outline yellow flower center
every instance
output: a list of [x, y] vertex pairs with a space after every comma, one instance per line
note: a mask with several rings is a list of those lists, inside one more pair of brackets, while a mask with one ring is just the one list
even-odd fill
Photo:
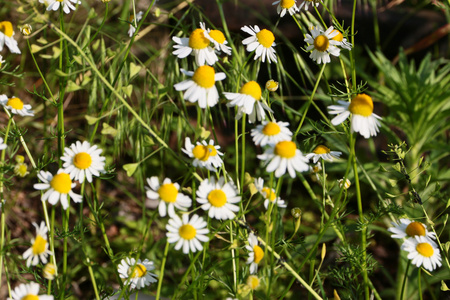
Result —
[[204, 30], [199, 28], [197, 29], [195, 29], [191, 34], [189, 38], [189, 47], [193, 49], [203, 49], [209, 46], [210, 42], [204, 35]]
[[266, 82], [266, 89], [267, 89], [272, 92], [276, 91], [278, 88], [279, 84], [278, 82], [271, 79]]
[[213, 67], [204, 65], [197, 68], [192, 78], [195, 83], [201, 87], [206, 88], [210, 88], [214, 86], [215, 82], [215, 72]]
[[254, 255], [254, 262], [258, 264], [262, 259], [264, 256], [264, 252], [260, 246], [256, 245], [253, 247]]
[[271, 201], [272, 202], [276, 200], [276, 194], [274, 190], [267, 187], [264, 187], [262, 190], [263, 195], [265, 192], [265, 197]]
[[316, 147], [313, 152], [316, 154], [325, 154], [330, 153], [330, 149], [325, 146], [321, 145], [320, 145]]
[[333, 33], [337, 32], [337, 35], [332, 38], [334, 40], [340, 42], [343, 40], [343, 36], [341, 32], [338, 30], [334, 29], [331, 33]]
[[430, 257], [434, 254], [434, 250], [432, 246], [428, 243], [419, 243], [416, 247], [417, 252], [421, 255], [425, 257]]
[[85, 152], [81, 152], [77, 154], [76, 154], [74, 158], [73, 159], [73, 164], [79, 169], [86, 169], [90, 167], [92, 163], [92, 159], [91, 155]]
[[179, 228], [179, 236], [185, 240], [189, 240], [193, 239], [196, 235], [196, 230], [192, 225], [189, 224], [183, 225]]
[[262, 46], [266, 48], [270, 48], [274, 42], [275, 40], [275, 38], [272, 32], [266, 29], [264, 29], [255, 34], [258, 40], [258, 41]]
[[14, 98], [10, 98], [7, 102], [7, 106], [9, 106], [13, 108], [14, 109], [18, 110], [22, 110], [24, 106], [23, 102], [19, 98], [15, 97]]
[[318, 35], [314, 40], [314, 48], [319, 51], [321, 52], [325, 52], [328, 49], [329, 45], [329, 39], [324, 35]]
[[15, 174], [21, 177], [25, 177], [28, 174], [27, 169], [27, 165], [22, 163], [15, 166], [14, 171]]
[[262, 93], [260, 86], [257, 82], [253, 81], [250, 81], [242, 86], [239, 93], [252, 96], [255, 100], [259, 101], [261, 99]]
[[288, 9], [295, 5], [295, 1], [293, 0], [281, 0], [281, 3], [280, 4], [282, 8]]
[[22, 300], [39, 300], [39, 296], [31, 294], [29, 294], [25, 295], [25, 296], [20, 299]]
[[[55, 0], [59, 2], [63, 2], [65, 0]], [[134, 16], [133, 15], [133, 17], [134, 17]]]
[[158, 189], [158, 193], [161, 199], [166, 202], [171, 203], [175, 203], [178, 194], [178, 190], [177, 189], [173, 183], [166, 183], [168, 184], [164, 184]]
[[227, 197], [225, 193], [222, 190], [218, 189], [214, 189], [216, 190], [212, 190], [208, 195], [207, 198], [211, 205], [215, 207], [220, 207], [224, 206], [227, 202]]
[[0, 31], [4, 33], [6, 36], [11, 37], [12, 37], [13, 33], [13, 27], [11, 22], [7, 21], [2, 21], [4, 22], [0, 22]]
[[419, 222], [411, 222], [406, 228], [405, 232], [408, 236], [412, 237], [417, 235], [418, 236], [425, 236], [426, 234], [426, 230], [423, 224]]
[[212, 146], [210, 145], [206, 146], [202, 145], [198, 145], [196, 146], [195, 146], [192, 152], [195, 158], [199, 160], [206, 161], [207, 161], [210, 156], [215, 156], [217, 153], [216, 149]]
[[270, 122], [266, 124], [263, 129], [262, 132], [264, 135], [273, 136], [279, 134], [281, 130], [280, 126], [276, 123], [274, 122]]
[[45, 239], [40, 235], [38, 235], [35, 240], [32, 246], [32, 249], [33, 255], [39, 255], [45, 252], [46, 248], [47, 240]]
[[[140, 278], [146, 275], [147, 271], [147, 270], [143, 264], [137, 264], [134, 269], [134, 271], [131, 277], [134, 278]], [[129, 271], [131, 274], [131, 270], [134, 268], [131, 266], [130, 266]]]
[[55, 275], [56, 271], [55, 265], [52, 263], [47, 263], [44, 268], [43, 272], [46, 279], [53, 280]]
[[275, 147], [274, 152], [275, 154], [284, 158], [291, 158], [295, 156], [296, 150], [297, 149], [295, 143], [291, 141], [282, 141], [278, 143], [277, 143]]
[[213, 39], [220, 44], [223, 44], [225, 41], [226, 40], [224, 35], [221, 31], [217, 30], [212, 30], [209, 32], [209, 36]]
[[260, 281], [258, 277], [254, 275], [250, 275], [247, 280], [247, 285], [253, 290], [254, 290], [259, 287]]
[[371, 97], [365, 94], [359, 94], [353, 98], [349, 106], [349, 110], [352, 114], [356, 114], [361, 115], [365, 117], [367, 117], [371, 115], [373, 111], [373, 102]]
[[68, 194], [71, 190], [72, 182], [68, 173], [59, 173], [54, 176], [50, 183], [50, 186], [56, 191], [62, 194]]

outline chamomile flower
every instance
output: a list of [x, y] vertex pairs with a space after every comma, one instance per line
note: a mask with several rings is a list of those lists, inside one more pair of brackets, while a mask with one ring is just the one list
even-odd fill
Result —
[[192, 200], [187, 196], [179, 192], [180, 187], [178, 183], [172, 183], [171, 179], [165, 178], [161, 185], [159, 182], [158, 177], [154, 176], [150, 178], [147, 178], [147, 182], [150, 187], [146, 187], [146, 194], [148, 198], [155, 201], [159, 201], [158, 210], [161, 217], [165, 217], [168, 210], [169, 216], [175, 213], [174, 207], [184, 211], [191, 206]]
[[39, 0], [40, 3], [43, 3], [47, 5], [47, 9], [48, 11], [52, 10], [55, 11], [59, 9], [61, 5], [63, 10], [66, 14], [70, 14], [71, 10], [75, 10], [77, 8], [73, 5], [81, 4], [81, 1], [75, 0]]
[[[135, 22], [135, 16], [133, 15], [132, 14], [129, 18], [129, 23], [130, 21], [128, 33], [129, 37], [132, 37], [136, 31], [136, 27], [134, 26]], [[143, 12], [141, 11], [137, 13], [136, 18], [136, 24], [139, 23], [142, 18], [143, 14]]]
[[212, 65], [219, 60], [213, 48], [210, 47], [210, 41], [205, 35], [205, 30], [200, 28], [196, 28], [191, 34], [189, 38], [180, 38], [175, 36], [171, 39], [176, 43], [174, 46], [175, 51], [171, 52], [179, 58], [184, 58], [193, 53], [195, 57], [195, 61], [198, 66], [202, 66], [206, 64]]
[[271, 79], [267, 81], [265, 86], [267, 90], [271, 91], [269, 92], [274, 92], [278, 89], [279, 85], [280, 84], [276, 81], [272, 79]]
[[376, 136], [379, 131], [380, 124], [378, 120], [382, 118], [373, 113], [373, 102], [371, 97], [365, 94], [358, 94], [350, 102], [338, 100], [338, 105], [332, 105], [328, 107], [329, 111], [329, 114], [338, 115], [331, 120], [331, 122], [335, 127], [345, 121], [351, 114], [351, 132], [358, 132], [367, 139], [372, 136]]
[[342, 153], [343, 152], [337, 151], [332, 151], [327, 147], [323, 145], [318, 145], [313, 151], [313, 152], [308, 154], [305, 156], [308, 160], [312, 158], [314, 163], [317, 163], [320, 158], [327, 161], [333, 161], [333, 159], [338, 159]]
[[262, 91], [260, 85], [255, 81], [249, 81], [243, 85], [238, 93], [232, 93], [228, 92], [224, 93], [225, 97], [231, 101], [226, 105], [230, 107], [236, 106], [239, 107], [238, 113], [235, 119], [240, 119], [243, 113], [249, 115], [249, 122], [254, 124], [256, 118], [260, 121], [264, 120], [266, 115], [265, 111], [273, 112], [262, 100]]
[[242, 41], [243, 45], [246, 45], [246, 49], [249, 53], [255, 51], [255, 55], [254, 60], [255, 60], [261, 57], [262, 62], [265, 62], [266, 58], [269, 63], [274, 62], [276, 63], [277, 61], [276, 53], [273, 47], [276, 46], [275, 38], [272, 32], [266, 29], [261, 30], [256, 24], [254, 27], [250, 26], [241, 27], [241, 30], [251, 35], [251, 36], [247, 38]]
[[52, 263], [50, 262], [46, 264], [43, 269], [43, 276], [48, 280], [54, 280], [56, 273], [56, 266]]
[[186, 136], [185, 143], [185, 148], [181, 150], [190, 157], [194, 159], [192, 163], [194, 167], [205, 168], [213, 172], [216, 172], [218, 167], [219, 168], [222, 166], [223, 162], [221, 158], [223, 155], [223, 153], [219, 151], [220, 147], [219, 145], [214, 145], [214, 140], [211, 139], [208, 144], [206, 141], [198, 142], [194, 146], [191, 142], [190, 138]]
[[424, 236], [416, 236], [409, 238], [402, 244], [401, 249], [408, 252], [407, 258], [412, 260], [412, 264], [416, 265], [418, 268], [422, 266], [430, 272], [441, 266], [441, 258], [440, 251], [435, 243], [426, 237]]
[[12, 114], [17, 114], [21, 116], [34, 116], [34, 113], [32, 109], [31, 111], [31, 105], [22, 103], [22, 100], [16, 97], [9, 98], [5, 95], [0, 95], [0, 104], [6, 108], [6, 109], [10, 110]]
[[126, 258], [122, 259], [118, 267], [118, 271], [120, 278], [125, 279], [126, 283], [130, 285], [131, 289], [140, 289], [150, 285], [151, 284], [157, 282], [157, 275], [149, 272], [155, 269], [153, 262], [146, 259], [142, 262], [140, 259], [130, 258]]
[[434, 232], [428, 232], [426, 225], [420, 222], [414, 221], [407, 219], [400, 219], [398, 224], [393, 222], [392, 225], [395, 226], [387, 229], [394, 234], [390, 236], [393, 238], [399, 239], [412, 237], [417, 236], [422, 236], [426, 237], [430, 239], [436, 239], [436, 236]]
[[27, 260], [26, 264], [29, 268], [31, 265], [36, 266], [40, 261], [44, 264], [48, 263], [47, 256], [53, 254], [49, 249], [49, 244], [47, 239], [47, 235], [48, 229], [46, 226], [44, 221], [42, 221], [39, 227], [35, 222], [32, 223], [36, 230], [36, 237], [31, 240], [32, 247], [27, 250], [23, 253], [23, 259]]
[[261, 147], [265, 146], [269, 144], [276, 144], [279, 142], [286, 140], [292, 140], [292, 132], [288, 129], [289, 123], [285, 122], [280, 121], [278, 122], [274, 121], [263, 121], [262, 124], [258, 125], [253, 129], [251, 131], [251, 135], [255, 144], [256, 145], [260, 145]]
[[264, 255], [264, 250], [258, 245], [258, 241], [256, 236], [252, 233], [250, 233], [248, 237], [248, 243], [250, 243], [244, 247], [249, 251], [249, 256], [246, 262], [246, 264], [250, 264], [250, 274], [255, 274], [257, 271], [259, 262], [263, 259]]
[[261, 279], [254, 275], [250, 275], [247, 279], [246, 283], [248, 287], [252, 290], [256, 290], [260, 285], [261, 281]]
[[344, 38], [342, 33], [339, 30], [335, 29], [332, 32], [332, 33], [337, 32], [337, 36], [336, 34], [332, 39], [336, 41], [340, 42], [340, 45], [338, 45], [342, 48], [350, 51], [352, 48], [352, 44], [348, 42], [346, 38]]
[[291, 16], [294, 14], [299, 11], [299, 9], [296, 4], [296, 0], [279, 0], [272, 3], [272, 5], [274, 5], [278, 4], [277, 8], [277, 12], [282, 18], [288, 11]]
[[269, 203], [273, 203], [279, 207], [280, 208], [286, 208], [287, 206], [284, 200], [283, 200], [278, 196], [276, 195], [276, 191], [272, 188], [270, 188], [266, 186], [264, 186], [264, 180], [261, 178], [257, 178], [254, 182], [255, 186], [258, 191], [264, 198], [265, 199], [264, 204], [265, 209], [268, 209], [269, 205]]
[[38, 190], [46, 190], [42, 197], [42, 201], [48, 200], [49, 204], [55, 205], [59, 200], [64, 210], [66, 210], [69, 205], [68, 201], [67, 196], [70, 196], [73, 201], [77, 203], [82, 202], [82, 196], [73, 192], [72, 190], [76, 185], [71, 179], [69, 174], [63, 171], [63, 169], [59, 169], [56, 175], [54, 177], [50, 172], [41, 170], [38, 174], [38, 179], [43, 182], [41, 183], [34, 184], [34, 188]]
[[0, 138], [0, 150], [3, 150], [7, 148], [7, 146], [4, 142], [3, 138]]
[[192, 77], [192, 79], [186, 80], [181, 82], [174, 85], [175, 90], [180, 91], [184, 91], [184, 99], [189, 101], [193, 103], [197, 102], [200, 108], [212, 107], [216, 105], [219, 100], [219, 95], [215, 83], [216, 81], [220, 81], [226, 78], [226, 74], [222, 72], [216, 73], [215, 72], [214, 68], [205, 65], [197, 68], [194, 72], [181, 69], [181, 72], [186, 75]]
[[303, 40], [309, 44], [305, 51], [313, 50], [309, 57], [315, 61], [319, 64], [324, 63], [329, 63], [331, 60], [329, 54], [336, 56], [339, 56], [340, 52], [340, 48], [335, 47], [341, 45], [341, 43], [333, 39], [339, 33], [334, 31], [333, 30], [333, 26], [331, 26], [325, 31], [323, 31], [317, 27], [311, 27], [311, 35], [306, 33], [306, 38]]
[[304, 6], [305, 10], [309, 10], [308, 9], [310, 3], [313, 7], [314, 6], [318, 7], [321, 2], [320, 0], [305, 0], [300, 4], [299, 9], [300, 11]]
[[339, 179], [338, 182], [340, 190], [343, 186], [344, 190], [346, 190], [351, 186], [351, 181], [347, 178], [345, 181], [345, 183], [343, 179]]
[[296, 172], [303, 172], [309, 170], [308, 159], [306, 159], [293, 141], [283, 141], [273, 144], [268, 147], [263, 154], [256, 156], [261, 160], [265, 161], [267, 164], [266, 171], [271, 172], [275, 171], [275, 177], [280, 177], [285, 174], [287, 169], [289, 174], [292, 178], [296, 178]]
[[203, 210], [208, 211], [209, 218], [214, 218], [221, 220], [233, 219], [235, 216], [235, 212], [239, 212], [239, 206], [235, 204], [241, 201], [241, 198], [238, 194], [238, 190], [232, 181], [225, 182], [225, 178], [221, 176], [217, 182], [212, 176], [211, 179], [204, 179], [199, 186], [196, 194], [197, 196], [196, 201], [200, 203]]
[[11, 293], [11, 298], [8, 297], [7, 300], [53, 300], [55, 296], [47, 295], [39, 295], [39, 291], [40, 287], [38, 283], [31, 282], [27, 284], [21, 284], [14, 289]]
[[206, 236], [209, 232], [209, 229], [205, 227], [207, 227], [207, 223], [202, 218], [195, 214], [190, 219], [188, 214], [183, 214], [181, 219], [178, 215], [174, 214], [168, 222], [166, 226], [167, 232], [167, 238], [169, 243], [175, 243], [175, 250], [178, 250], [182, 248], [183, 254], [188, 254], [190, 251], [194, 253], [194, 252], [203, 250], [203, 245], [199, 242], [208, 242], [209, 238]]
[[21, 52], [19, 48], [18, 49], [18, 44], [16, 40], [13, 37], [15, 33], [14, 32], [13, 26], [11, 22], [7, 21], [3, 21], [1, 22], [0, 23], [0, 51], [2, 51], [5, 44], [9, 49], [12, 53], [20, 54]]
[[99, 155], [104, 151], [96, 146], [97, 145], [92, 146], [86, 141], [82, 142], [78, 141], [70, 145], [70, 147], [65, 147], [63, 156], [60, 159], [65, 162], [63, 163], [64, 172], [69, 173], [71, 179], [77, 180], [82, 184], [86, 178], [87, 182], [92, 182], [94, 176], [98, 177], [101, 173], [105, 172], [104, 165], [105, 167], [105, 157]]
[[226, 40], [224, 35], [221, 31], [213, 29], [214, 30], [208, 29], [206, 29], [205, 24], [204, 22], [200, 22], [200, 28], [204, 30], [203, 33], [204, 35], [208, 40], [214, 44], [214, 47], [216, 51], [221, 51], [228, 55], [231, 55], [231, 47], [227, 46], [228, 42]]

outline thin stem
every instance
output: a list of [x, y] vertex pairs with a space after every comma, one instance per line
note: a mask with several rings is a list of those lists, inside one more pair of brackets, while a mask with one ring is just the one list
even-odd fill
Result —
[[156, 300], [159, 300], [160, 298], [161, 289], [164, 276], [165, 265], [168, 253], [169, 247], [169, 242], [166, 242], [163, 259], [161, 265], [160, 273], [158, 283], [157, 291], [156, 296]]
[[418, 273], [418, 289], [419, 299], [422, 300], [423, 300], [423, 297], [421, 283], [421, 278], [422, 268], [419, 268]]
[[408, 272], [411, 262], [411, 260], [408, 260], [408, 261], [404, 275], [403, 281], [402, 283], [400, 297], [400, 298], [398, 299], [403, 300], [404, 296], [405, 289], [407, 281], [408, 276]]

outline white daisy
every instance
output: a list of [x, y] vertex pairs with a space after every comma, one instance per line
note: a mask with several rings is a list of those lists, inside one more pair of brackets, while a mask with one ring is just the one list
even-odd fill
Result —
[[287, 206], [284, 200], [282, 200], [278, 195], [277, 197], [275, 189], [264, 186], [264, 180], [261, 178], [256, 178], [254, 182], [255, 186], [258, 191], [264, 198], [265, 199], [264, 204], [265, 209], [268, 209], [269, 205], [271, 202], [278, 206], [280, 208], [286, 208]]
[[92, 146], [86, 141], [82, 142], [78, 141], [70, 145], [70, 147], [65, 147], [63, 156], [60, 159], [65, 162], [63, 163], [64, 172], [69, 173], [71, 179], [78, 180], [81, 184], [86, 179], [89, 183], [93, 180], [92, 176], [98, 177], [101, 173], [105, 172], [104, 165], [105, 167], [105, 157], [99, 155], [104, 151], [96, 146], [97, 145]]
[[267, 164], [266, 171], [271, 172], [275, 171], [275, 177], [280, 177], [286, 173], [286, 169], [291, 177], [294, 178], [296, 177], [296, 171], [300, 172], [309, 171], [308, 160], [303, 155], [301, 151], [297, 148], [295, 143], [291, 141], [282, 141], [275, 144], [271, 144], [269, 148], [267, 148], [263, 154], [256, 156], [261, 160], [265, 161]]
[[39, 2], [44, 4], [47, 5], [47, 9], [48, 11], [52, 10], [55, 11], [59, 9], [61, 5], [63, 10], [66, 14], [70, 14], [71, 10], [75, 10], [76, 8], [73, 4], [78, 5], [76, 4], [81, 4], [81, 1], [75, 0], [39, 0]]
[[350, 102], [338, 100], [338, 105], [332, 105], [328, 107], [329, 113], [338, 115], [332, 119], [331, 122], [335, 127], [345, 121], [351, 114], [351, 132], [358, 132], [367, 139], [372, 136], [376, 136], [379, 131], [380, 124], [378, 120], [382, 118], [373, 113], [373, 102], [371, 97], [365, 94], [358, 94]]
[[204, 22], [200, 22], [200, 28], [204, 30], [203, 34], [208, 40], [214, 44], [214, 47], [216, 51], [221, 51], [228, 55], [231, 55], [231, 47], [227, 46], [228, 42], [226, 40], [224, 35], [221, 31], [217, 30], [206, 29], [205, 24]]
[[430, 272], [437, 268], [441, 266], [441, 258], [440, 251], [435, 243], [426, 237], [424, 236], [415, 236], [408, 239], [402, 244], [401, 249], [409, 252], [407, 258], [412, 260], [412, 264], [416, 265], [418, 267], [422, 266]]
[[43, 269], [43, 277], [47, 279], [48, 280], [53, 280], [55, 279], [56, 271], [56, 266], [52, 263], [50, 262], [46, 264]]
[[332, 151], [327, 147], [323, 145], [318, 145], [313, 151], [313, 153], [310, 153], [305, 156], [308, 160], [309, 159], [313, 158], [313, 163], [317, 163], [320, 158], [327, 161], [333, 161], [333, 159], [338, 159], [342, 153], [343, 152], [337, 151]]
[[130, 284], [131, 289], [140, 289], [150, 285], [151, 284], [157, 282], [157, 275], [149, 272], [155, 269], [153, 262], [146, 259], [142, 262], [140, 259], [130, 258], [123, 258], [118, 266], [118, 271], [120, 278], [125, 279], [127, 284]]
[[345, 191], [346, 190], [351, 186], [351, 182], [348, 178], [345, 180], [345, 184], [343, 180], [344, 179], [339, 179], [338, 182], [340, 190], [343, 186]]
[[196, 28], [191, 34], [189, 38], [180, 38], [175, 36], [171, 39], [176, 43], [173, 47], [177, 50], [171, 52], [179, 58], [184, 58], [193, 53], [195, 57], [195, 61], [198, 66], [202, 66], [205, 65], [205, 61], [208, 65], [212, 65], [219, 60], [213, 48], [210, 47], [210, 40], [206, 38], [204, 34], [205, 30], [200, 28]]
[[185, 148], [181, 150], [190, 157], [194, 159], [192, 163], [194, 167], [205, 168], [213, 172], [216, 172], [218, 167], [219, 168], [222, 166], [223, 162], [221, 158], [223, 155], [223, 153], [219, 151], [220, 147], [219, 145], [214, 145], [214, 140], [210, 139], [208, 144], [206, 141], [198, 142], [194, 146], [191, 142], [190, 138], [186, 136], [185, 143]]
[[248, 243], [250, 243], [244, 247], [249, 251], [249, 256], [246, 262], [246, 264], [250, 264], [250, 274], [255, 274], [257, 271], [259, 262], [263, 259], [264, 255], [264, 250], [258, 245], [258, 241], [256, 236], [252, 233], [250, 233], [248, 237]]
[[296, 5], [296, 0], [279, 0], [272, 3], [272, 5], [274, 5], [278, 4], [277, 8], [277, 12], [282, 18], [288, 11], [291, 16], [297, 12], [299, 11], [299, 9]]
[[274, 92], [278, 89], [279, 85], [280, 84], [276, 81], [272, 79], [271, 79], [267, 81], [265, 86], [267, 90], [271, 91], [269, 92]]
[[189, 251], [193, 252], [200, 251], [204, 248], [200, 242], [208, 242], [209, 238], [205, 235], [209, 233], [209, 229], [205, 227], [207, 227], [207, 223], [202, 218], [195, 214], [194, 214], [190, 220], [188, 214], [183, 214], [181, 220], [178, 215], [174, 214], [169, 220], [167, 226], [166, 224], [168, 243], [175, 243], [175, 250], [178, 250], [182, 248], [183, 253], [188, 255]]
[[36, 237], [31, 240], [32, 247], [27, 250], [23, 253], [23, 259], [27, 260], [26, 264], [29, 268], [31, 265], [36, 266], [40, 261], [44, 264], [48, 263], [47, 256], [53, 254], [49, 249], [49, 244], [47, 239], [47, 235], [48, 229], [46, 226], [44, 221], [42, 221], [39, 227], [35, 222], [32, 223], [36, 230]]
[[407, 219], [400, 219], [398, 224], [393, 222], [392, 225], [395, 226], [387, 229], [394, 234], [390, 237], [399, 239], [412, 237], [417, 236], [422, 236], [426, 237], [430, 239], [436, 239], [436, 236], [434, 232], [428, 232], [426, 225], [420, 222], [414, 221]]
[[215, 218], [221, 220], [233, 219], [235, 216], [235, 212], [238, 212], [240, 208], [236, 204], [241, 201], [241, 197], [238, 194], [238, 190], [232, 181], [225, 182], [225, 177], [220, 177], [217, 182], [212, 176], [210, 180], [206, 179], [203, 180], [198, 188], [196, 193], [197, 197], [196, 199], [199, 204], [200, 202], [202, 210], [208, 211], [208, 216], [211, 218]]
[[38, 190], [47, 190], [42, 197], [42, 201], [46, 201], [48, 199], [49, 204], [55, 205], [59, 201], [60, 201], [64, 210], [65, 210], [69, 207], [67, 196], [70, 196], [73, 201], [77, 203], [82, 202], [82, 196], [73, 192], [72, 190], [76, 185], [71, 179], [69, 174], [64, 172], [63, 169], [59, 169], [56, 175], [54, 177], [50, 172], [41, 170], [38, 174], [38, 179], [43, 182], [41, 183], [34, 184], [34, 188]]
[[216, 105], [219, 100], [219, 95], [215, 83], [216, 81], [220, 81], [226, 78], [226, 76], [224, 72], [215, 73], [214, 68], [207, 66], [200, 66], [194, 72], [181, 69], [181, 72], [186, 75], [192, 77], [192, 79], [186, 80], [181, 82], [174, 85], [175, 90], [180, 91], [187, 90], [184, 94], [184, 99], [189, 101], [193, 103], [197, 102], [200, 108], [212, 107]]
[[16, 97], [9, 98], [5, 95], [0, 95], [0, 104], [4, 106], [6, 108], [11, 111], [11, 113], [20, 115], [21, 116], [34, 116], [34, 111], [30, 109], [32, 108], [31, 105], [22, 103], [22, 100]]
[[265, 111], [273, 112], [262, 100], [262, 91], [260, 85], [255, 81], [249, 81], [243, 85], [238, 93], [233, 93], [225, 92], [224, 94], [226, 98], [231, 101], [226, 105], [230, 107], [236, 106], [239, 107], [238, 113], [235, 119], [240, 119], [243, 113], [248, 114], [250, 123], [255, 123], [256, 118], [260, 121], [264, 120], [266, 115]]
[[172, 183], [170, 178], [165, 178], [162, 184], [159, 183], [158, 177], [154, 176], [150, 178], [147, 178], [147, 182], [150, 187], [146, 187], [146, 194], [148, 198], [155, 201], [159, 201], [158, 210], [161, 217], [165, 217], [168, 211], [169, 216], [173, 215], [175, 212], [174, 208], [176, 208], [184, 211], [191, 206], [192, 200], [187, 196], [179, 192], [180, 187], [178, 183]]
[[337, 32], [337, 36], [336, 34], [332, 39], [341, 43], [340, 44], [339, 46], [342, 47], [342, 48], [350, 51], [352, 48], [352, 44], [348, 42], [346, 38], [344, 38], [342, 33], [339, 30], [335, 29], [332, 32], [332, 33]]
[[333, 26], [330, 26], [326, 31], [322, 31], [319, 27], [311, 27], [311, 35], [307, 33], [304, 41], [310, 45], [305, 49], [308, 51], [313, 50], [309, 57], [315, 61], [319, 64], [324, 63], [329, 63], [331, 60], [329, 54], [331, 54], [335, 56], [339, 56], [341, 50], [335, 46], [341, 46], [341, 43], [333, 39], [338, 33], [338, 32], [333, 31]]
[[261, 57], [263, 63], [266, 59], [270, 64], [272, 61], [276, 63], [277, 61], [276, 53], [273, 47], [276, 46], [275, 38], [272, 32], [266, 29], [261, 30], [256, 24], [254, 27], [248, 26], [241, 27], [241, 30], [251, 35], [251, 36], [243, 40], [242, 43], [247, 46], [246, 49], [249, 53], [255, 51], [255, 60]]
[[19, 48], [18, 49], [18, 44], [16, 40], [13, 37], [15, 33], [14, 32], [13, 26], [11, 22], [7, 21], [3, 21], [1, 22], [0, 23], [0, 51], [2, 51], [5, 44], [9, 49], [12, 53], [20, 54], [21, 52]]
[[39, 288], [40, 288], [39, 284], [32, 282], [31, 282], [27, 284], [21, 284], [14, 289], [11, 293], [11, 298], [8, 297], [7, 300], [53, 300], [55, 296], [47, 295], [38, 295], [39, 293]]
[[[136, 31], [136, 27], [133, 25], [135, 24], [134, 19], [135, 19], [133, 13], [129, 18], [129, 23], [130, 21], [128, 33], [129, 37], [132, 37]], [[136, 24], [138, 24], [142, 18], [143, 14], [143, 12], [141, 11], [137, 13], [136, 20]]]
[[253, 129], [251, 131], [251, 135], [255, 144], [256, 145], [260, 145], [261, 147], [265, 146], [269, 144], [276, 144], [279, 142], [286, 140], [292, 140], [292, 132], [288, 129], [289, 123], [285, 122], [280, 121], [278, 122], [274, 121], [263, 121], [262, 124], [258, 125]]
[[304, 0], [299, 7], [299, 10], [301, 10], [304, 6], [306, 11], [307, 9], [308, 11], [308, 7], [310, 3], [313, 7], [315, 5], [317, 8], [321, 2], [320, 0]]

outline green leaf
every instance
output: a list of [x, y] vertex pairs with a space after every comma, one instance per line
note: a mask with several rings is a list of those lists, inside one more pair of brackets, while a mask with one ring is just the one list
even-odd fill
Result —
[[44, 38], [42, 37], [38, 39], [37, 42], [44, 45], [48, 43], [48, 41]]
[[449, 291], [450, 289], [449, 289], [444, 281], [441, 281], [441, 291]]
[[52, 58], [54, 58], [54, 59], [60, 56], [61, 54], [61, 52], [60, 48], [59, 48], [55, 46], [52, 47], [53, 54]]
[[110, 126], [106, 123], [103, 123], [103, 128], [101, 132], [101, 134], [105, 135], [109, 135], [108, 134], [113, 136], [114, 138], [117, 134], [117, 129], [114, 128]]
[[131, 163], [129, 164], [125, 164], [123, 167], [123, 169], [127, 172], [127, 176], [131, 177], [135, 172], [137, 168], [139, 165], [139, 163]]
[[36, 53], [38, 52], [43, 48], [35, 44], [32, 44], [31, 47], [31, 53]]
[[142, 67], [137, 65], [132, 62], [130, 64], [130, 79], [135, 76], [135, 75], [139, 73], [139, 72], [142, 68]]
[[55, 72], [56, 75], [61, 77], [65, 77], [70, 76], [66, 73], [65, 73], [59, 69], [56, 69]]
[[79, 65], [83, 65], [82, 60], [80, 56], [76, 56], [74, 55], [73, 57], [74, 61], [78, 63]]
[[71, 92], [76, 91], [81, 89], [81, 87], [74, 82], [70, 80], [67, 83], [66, 88], [66, 92]]
[[100, 118], [90, 116], [86, 115], [85, 114], [85, 118], [90, 126], [91, 125], [92, 125], [96, 123]]
[[97, 51], [98, 48], [100, 44], [100, 40], [96, 40], [92, 45], [92, 49], [95, 51]]
[[126, 87], [122, 87], [122, 91], [129, 97], [131, 97], [132, 92], [133, 88], [133, 87], [131, 84]]

